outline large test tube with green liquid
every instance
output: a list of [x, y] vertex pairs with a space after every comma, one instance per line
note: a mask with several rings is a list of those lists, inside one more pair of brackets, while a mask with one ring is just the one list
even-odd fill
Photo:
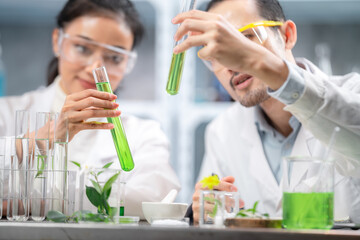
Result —
[[[108, 122], [114, 124], [114, 128], [110, 130], [113, 138], [114, 143], [120, 163], [121, 167], [124, 171], [130, 171], [134, 168], [134, 164], [128, 143], [122, 123], [120, 117], [115, 117], [113, 118], [107, 118]], [[97, 89], [104, 92], [113, 93], [105, 67], [101, 67], [93, 70], [93, 74], [95, 79]]]
[[[178, 93], [182, 75], [185, 58], [185, 52], [181, 52], [183, 53], [173, 54], [167, 83], [166, 90], [170, 95], [175, 95]], [[189, 11], [195, 9], [196, 4], [196, 0], [182, 0], [181, 3], [181, 12], [184, 12]], [[184, 41], [187, 37], [187, 35], [185, 35], [182, 39], [176, 42], [174, 46], [176, 46]]]

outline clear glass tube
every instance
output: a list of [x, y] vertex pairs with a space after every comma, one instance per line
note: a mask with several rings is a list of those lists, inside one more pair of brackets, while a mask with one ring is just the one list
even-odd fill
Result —
[[[175, 95], [178, 93], [184, 65], [185, 57], [185, 52], [181, 52], [183, 53], [173, 54], [169, 72], [168, 81], [166, 87], [166, 91], [171, 95]], [[189, 11], [195, 9], [196, 4], [196, 0], [182, 0], [181, 5], [181, 11], [179, 12], [184, 12]], [[174, 46], [176, 46], [184, 41], [187, 37], [187, 35], [185, 35], [182, 39], [176, 42], [175, 42]]]
[[[116, 117], [112, 118], [107, 118], [108, 122], [114, 124], [114, 127], [111, 132], [117, 153], [120, 162], [121, 168], [125, 171], [130, 171], [134, 168], [134, 164], [130, 150], [121, 119], [120, 117]], [[104, 92], [113, 93], [111, 87], [105, 67], [101, 67], [93, 70], [93, 74], [96, 82], [97, 89]]]
[[52, 161], [51, 166], [52, 164], [52, 170], [67, 170], [68, 162], [68, 150], [69, 130], [68, 117], [67, 113], [63, 114], [53, 114], [51, 117], [52, 121], [54, 121], [53, 125], [56, 130], [54, 134], [54, 140], [52, 145], [50, 145], [51, 151]]
[[10, 171], [9, 196], [7, 206], [7, 216], [8, 220], [19, 221], [27, 221], [29, 217], [29, 201], [28, 196], [29, 198], [28, 189], [29, 189], [28, 182], [28, 170], [20, 169], [11, 169]]
[[39, 171], [38, 174], [40, 174], [51, 165], [48, 162], [50, 156], [49, 154], [50, 148], [49, 150], [50, 136], [50, 113], [48, 112], [37, 112], [36, 115], [35, 133], [34, 148], [34, 159], [32, 163], [32, 166], [30, 166], [30, 169], [35, 169]]
[[3, 201], [6, 201], [6, 199], [4, 199], [4, 193], [5, 179], [4, 174], [6, 150], [6, 146], [7, 138], [5, 137], [0, 137], [0, 220], [2, 217], [3, 211], [2, 206], [3, 208]]
[[18, 110], [17, 112], [16, 110], [15, 121], [15, 137], [17, 138], [21, 138], [28, 137], [29, 135], [30, 118], [29, 111], [25, 110]]

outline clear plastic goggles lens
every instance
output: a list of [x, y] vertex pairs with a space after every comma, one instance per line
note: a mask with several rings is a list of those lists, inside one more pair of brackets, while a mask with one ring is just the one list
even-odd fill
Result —
[[72, 37], [64, 34], [59, 42], [60, 56], [71, 63], [78, 64], [83, 66], [90, 65], [101, 57], [102, 64], [105, 66], [109, 73], [114, 74], [126, 74], [130, 73], [134, 66], [136, 61], [137, 55], [135, 52], [132, 52], [111, 46], [91, 41], [78, 37]]
[[[241, 32], [245, 37], [254, 42], [260, 45], [261, 45], [267, 40], [268, 36], [268, 34], [266, 28], [263, 26], [259, 26], [257, 27], [251, 28]], [[203, 62], [208, 69], [213, 72], [217, 72], [219, 70], [223, 67], [221, 64], [214, 60], [215, 61], [210, 61], [204, 60], [202, 59]]]

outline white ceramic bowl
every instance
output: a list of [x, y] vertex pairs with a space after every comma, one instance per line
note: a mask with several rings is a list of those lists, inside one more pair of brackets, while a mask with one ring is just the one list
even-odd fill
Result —
[[152, 218], [179, 218], [179, 219], [183, 218], [185, 214], [188, 207], [188, 203], [172, 203], [150, 202], [142, 202], [142, 207], [143, 213], [147, 221], [150, 223]]

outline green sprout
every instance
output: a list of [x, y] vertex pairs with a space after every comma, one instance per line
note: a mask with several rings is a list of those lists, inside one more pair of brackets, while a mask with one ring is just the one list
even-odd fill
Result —
[[253, 206], [252, 208], [248, 209], [243, 209], [238, 212], [236, 216], [236, 217], [240, 217], [257, 218], [269, 218], [269, 214], [268, 213], [262, 214], [257, 211], [257, 208], [259, 201], [256, 201]]
[[44, 177], [39, 177], [43, 174], [45, 167], [45, 160], [46, 156], [40, 155], [38, 155], [37, 158], [37, 172], [35, 178], [42, 178]]

